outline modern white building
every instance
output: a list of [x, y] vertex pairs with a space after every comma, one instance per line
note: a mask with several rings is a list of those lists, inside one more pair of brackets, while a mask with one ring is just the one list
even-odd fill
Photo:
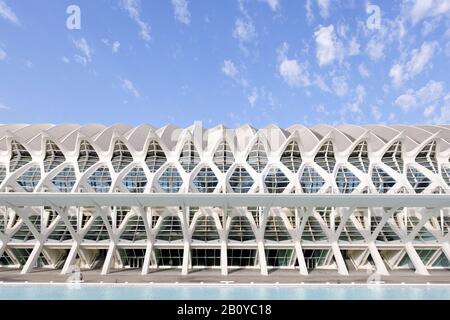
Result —
[[108, 127], [102, 125], [0, 124], [0, 266], [8, 268], [20, 268], [23, 274], [37, 268], [55, 268], [66, 274], [75, 266], [98, 270], [105, 275], [113, 269], [139, 268], [143, 274], [164, 268], [178, 268], [183, 275], [197, 268], [215, 268], [225, 276], [232, 268], [254, 268], [267, 275], [270, 268], [297, 269], [299, 274], [306, 275], [313, 269], [330, 269], [345, 275], [351, 270], [372, 269], [383, 275], [397, 269], [410, 269], [425, 275], [434, 269], [450, 269], [450, 125], [435, 126], [373, 125], [362, 126], [346, 125], [334, 127], [322, 125], [309, 128], [296, 124], [286, 129], [270, 126], [258, 130], [247, 125], [234, 129], [219, 126], [207, 129], [195, 124], [189, 128], [140, 126], [134, 128], [121, 124]]

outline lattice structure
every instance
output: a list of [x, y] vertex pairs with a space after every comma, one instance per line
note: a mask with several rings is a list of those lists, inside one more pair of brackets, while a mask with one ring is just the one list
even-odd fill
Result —
[[0, 267], [19, 268], [25, 273], [37, 268], [59, 269], [65, 274], [75, 265], [90, 269], [100, 268], [103, 275], [113, 269], [140, 268], [143, 274], [159, 268], [179, 268], [184, 275], [194, 268], [219, 268], [224, 275], [232, 268], [256, 268], [266, 275], [270, 268], [298, 269], [305, 276], [312, 269], [334, 269], [341, 274], [348, 274], [349, 269], [373, 269], [383, 274], [398, 269], [414, 269], [417, 273], [425, 274], [434, 269], [450, 269], [450, 126], [320, 126], [309, 128], [297, 125], [282, 129], [272, 125], [258, 130], [248, 126], [228, 130], [223, 126], [207, 129], [195, 125], [184, 129], [171, 126], [156, 128], [146, 125], [133, 128], [123, 125], [108, 127], [100, 125], [43, 125], [0, 125]]

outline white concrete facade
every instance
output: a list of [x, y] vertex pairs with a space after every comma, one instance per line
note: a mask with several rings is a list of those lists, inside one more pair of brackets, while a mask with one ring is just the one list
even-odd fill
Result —
[[272, 268], [297, 269], [304, 276], [314, 269], [333, 269], [344, 275], [354, 269], [369, 269], [385, 275], [395, 269], [412, 269], [423, 275], [434, 269], [450, 269], [450, 126], [319, 126], [308, 128], [297, 125], [284, 129], [272, 126], [257, 130], [247, 125], [233, 130], [222, 126], [206, 129], [197, 124], [185, 129], [168, 126], [159, 129], [146, 125], [133, 128], [122, 125], [107, 127], [100, 125], [0, 125], [0, 266], [20, 269], [26, 274], [37, 267], [56, 268], [67, 274], [75, 266], [98, 269], [103, 275], [116, 268], [140, 268], [143, 275], [158, 268], [178, 268], [183, 275], [196, 268], [216, 268], [225, 276], [231, 268], [257, 268], [264, 275]]

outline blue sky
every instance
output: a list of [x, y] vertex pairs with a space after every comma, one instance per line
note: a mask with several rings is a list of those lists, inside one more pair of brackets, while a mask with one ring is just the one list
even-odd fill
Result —
[[[130, 125], [148, 123], [158, 127], [170, 123], [184, 127], [201, 120], [207, 128], [221, 123], [233, 127], [247, 123], [259, 128], [271, 123], [283, 126], [299, 123], [309, 126], [321, 123], [333, 125], [343, 123], [363, 124], [370, 123], [450, 123], [450, 0], [359, 1], [299, 0], [161, 0], [148, 1], [130, 0], [50, 0], [22, 1], [0, 0], [0, 123], [126, 123]], [[76, 4], [81, 10], [81, 30], [69, 30], [66, 26], [67, 8]], [[374, 5], [380, 9], [380, 20], [376, 19], [376, 10], [365, 10]]]

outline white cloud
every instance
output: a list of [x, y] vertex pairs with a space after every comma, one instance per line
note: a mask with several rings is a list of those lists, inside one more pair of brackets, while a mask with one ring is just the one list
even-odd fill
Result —
[[375, 105], [372, 105], [371, 107], [371, 111], [373, 118], [377, 121], [379, 121], [382, 117], [383, 114], [381, 112], [379, 107]]
[[423, 115], [427, 118], [428, 118], [433, 114], [435, 110], [435, 106], [433, 105], [429, 105], [429, 106], [425, 108]]
[[392, 66], [390, 70], [389, 75], [392, 79], [392, 83], [393, 82], [395, 86], [399, 86], [402, 84], [403, 80], [403, 69], [402, 65], [398, 64], [396, 64]]
[[357, 40], [356, 37], [353, 37], [350, 42], [348, 49], [348, 54], [349, 56], [353, 56], [359, 54], [360, 52], [360, 45]]
[[314, 81], [313, 83], [320, 89], [325, 92], [331, 92], [330, 88], [329, 87], [325, 82], [321, 75], [317, 75], [317, 73], [314, 77]]
[[443, 95], [444, 91], [444, 87], [442, 82], [438, 82], [433, 80], [430, 80], [426, 85], [417, 91], [416, 95], [420, 102], [425, 104], [430, 103], [432, 103], [440, 99]]
[[420, 50], [416, 49], [412, 51], [411, 60], [407, 63], [406, 67], [410, 74], [414, 76], [422, 72], [425, 66], [428, 64], [438, 47], [437, 42], [424, 42], [421, 47]]
[[258, 98], [258, 92], [257, 88], [253, 88], [251, 95], [248, 96], [248, 100], [251, 106], [254, 107], [255, 104]]
[[413, 78], [417, 75], [421, 73], [427, 66], [431, 66], [430, 60], [431, 60], [435, 52], [438, 50], [439, 46], [436, 42], [424, 42], [420, 48], [421, 49], [414, 49], [409, 53], [410, 59], [406, 63], [402, 64], [398, 63], [392, 66], [390, 70], [389, 75], [392, 79], [394, 85], [399, 86], [405, 81], [409, 80]]
[[361, 77], [366, 78], [367, 78], [371, 75], [370, 74], [366, 66], [362, 63], [358, 65], [358, 71], [361, 76]]
[[69, 64], [70, 63], [70, 59], [65, 56], [64, 56], [61, 58], [64, 63]]
[[446, 13], [450, 11], [450, 1], [446, 0], [416, 0], [410, 11], [410, 14], [413, 25], [414, 25], [424, 18], [438, 16]]
[[307, 0], [305, 4], [306, 17], [309, 24], [310, 23], [314, 20], [314, 15], [312, 7], [312, 0]]
[[224, 61], [223, 65], [221, 69], [223, 73], [231, 78], [235, 78], [237, 76], [238, 72], [234, 64], [231, 60], [224, 60]]
[[395, 105], [399, 106], [404, 112], [408, 112], [409, 111], [414, 107], [416, 106], [417, 102], [416, 98], [412, 94], [408, 93], [407, 93], [400, 95], [395, 101]]
[[296, 59], [288, 59], [287, 54], [289, 47], [288, 43], [283, 43], [283, 45], [278, 49], [279, 73], [286, 83], [290, 86], [297, 87], [302, 86], [306, 86], [310, 85], [309, 74], [307, 69], [305, 65], [301, 65]]
[[347, 95], [348, 89], [348, 85], [345, 77], [341, 76], [339, 77], [333, 77], [332, 80], [332, 86], [334, 91], [336, 95], [340, 97], [345, 97], [343, 96]]
[[112, 45], [112, 51], [115, 53], [117, 53], [121, 44], [119, 43], [121, 42], [115, 41]]
[[174, 11], [175, 19], [184, 24], [189, 25], [191, 16], [190, 12], [188, 8], [188, 4], [186, 0], [172, 0], [172, 3]]
[[321, 16], [321, 17], [325, 19], [329, 17], [329, 13], [330, 1], [328, 0], [317, 0], [317, 3], [319, 7], [319, 12]]
[[78, 54], [74, 55], [75, 61], [81, 64], [85, 65], [91, 62], [92, 60], [92, 51], [85, 38], [82, 38], [78, 40], [73, 40], [73, 43], [75, 46], [80, 52], [80, 54]]
[[349, 104], [349, 110], [354, 113], [361, 114], [362, 114], [361, 106], [366, 96], [366, 91], [363, 85], [358, 84], [355, 90], [355, 94], [353, 99]]
[[143, 40], [147, 42], [150, 41], [151, 37], [150, 35], [151, 27], [141, 19], [140, 6], [140, 0], [121, 0], [121, 4], [123, 9], [128, 12], [128, 13], [130, 17], [138, 26], [140, 30], [139, 32], [140, 36]]
[[450, 121], [450, 93], [449, 93], [443, 98], [442, 105], [439, 111], [440, 111], [438, 115], [433, 118], [432, 122], [436, 123], [437, 124], [448, 124]]
[[239, 18], [238, 18], [235, 23], [235, 27], [233, 31], [233, 36], [237, 39], [242, 42], [249, 42], [256, 38], [256, 33], [255, 28], [252, 21], [249, 19], [244, 20]]
[[1, 103], [0, 104], [0, 110], [10, 110], [11, 108], [10, 107], [5, 105]]
[[279, 0], [259, 0], [266, 3], [270, 6], [271, 10], [275, 12], [276, 11], [278, 10], [280, 6], [279, 4]]
[[0, 17], [1, 17], [6, 20], [7, 20], [12, 23], [18, 25], [20, 25], [20, 22], [16, 15], [10, 7], [2, 0], [0, 0]]
[[322, 27], [314, 33], [315, 37], [316, 47], [316, 55], [319, 65], [322, 66], [326, 65], [334, 61], [337, 55], [337, 47], [336, 36], [334, 30], [334, 25], [330, 25], [327, 27]]
[[107, 46], [109, 47], [110, 46], [113, 53], [117, 53], [119, 50], [121, 43], [119, 41], [115, 41], [112, 43], [107, 39], [102, 39], [101, 41]]
[[5, 60], [7, 56], [7, 54], [1, 47], [0, 50], [0, 61], [3, 60]]
[[279, 69], [279, 73], [288, 84], [290, 86], [294, 86], [309, 85], [309, 80], [307, 74], [297, 61], [298, 60], [292, 60], [286, 59], [281, 62]]
[[373, 37], [369, 42], [366, 47], [366, 51], [369, 56], [373, 61], [377, 61], [381, 59], [384, 55], [384, 51], [385, 47], [384, 41], [382, 39], [378, 39], [378, 37]]
[[416, 91], [411, 89], [407, 90], [404, 94], [400, 95], [395, 101], [395, 105], [399, 107], [405, 112], [411, 111], [415, 108], [420, 106], [426, 109], [425, 113], [429, 114], [435, 109], [436, 105], [440, 104], [442, 98], [444, 94], [444, 83], [430, 80], [425, 86]]
[[140, 93], [138, 91], [135, 87], [133, 83], [128, 79], [123, 79], [122, 82], [122, 88], [127, 92], [130, 94], [131, 94], [137, 98], [140, 97]]

